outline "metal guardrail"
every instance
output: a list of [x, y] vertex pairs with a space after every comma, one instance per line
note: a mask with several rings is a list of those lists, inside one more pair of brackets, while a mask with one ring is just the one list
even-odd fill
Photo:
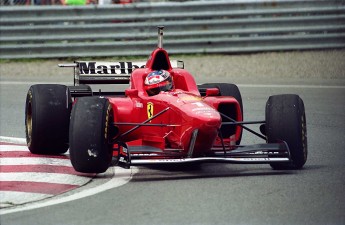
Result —
[[345, 48], [345, 0], [253, 0], [237, 1], [212, 1], [167, 3], [138, 3], [126, 5], [49, 6], [8, 6], [0, 8], [0, 59], [29, 58], [94, 57], [117, 56], [148, 55], [156, 44], [156, 25], [162, 25], [166, 26], [164, 46], [170, 54], [221, 53], [234, 53], [295, 50]]

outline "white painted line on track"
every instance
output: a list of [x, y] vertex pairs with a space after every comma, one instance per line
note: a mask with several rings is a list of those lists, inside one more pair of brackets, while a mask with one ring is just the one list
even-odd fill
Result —
[[13, 206], [12, 203], [15, 202], [17, 203], [15, 204], [22, 204], [26, 203], [30, 201], [36, 201], [51, 197], [54, 196], [50, 194], [34, 193], [19, 192], [11, 191], [0, 191], [0, 199], [6, 199], [6, 202], [2, 202], [0, 203], [0, 207], [6, 207]]
[[15, 157], [13, 158], [0, 158], [0, 165], [37, 165], [41, 164], [48, 165], [69, 166], [71, 166], [71, 163], [69, 159], [47, 158], [37, 158], [23, 157], [21, 158]]
[[66, 174], [51, 173], [29, 172], [12, 172], [10, 173], [0, 173], [0, 181], [7, 181], [30, 182], [28, 181], [35, 182], [56, 183], [62, 184], [77, 185], [83, 185], [90, 180], [90, 178], [81, 176]]
[[[6, 137], [0, 137], [0, 209], [15, 207], [22, 204], [27, 204], [47, 198], [56, 196], [81, 187], [90, 182], [94, 176], [94, 174], [90, 175], [82, 174], [75, 172], [67, 155], [54, 156], [44, 155], [36, 155], [31, 153], [26, 145], [22, 145], [25, 143], [25, 139], [12, 138]], [[21, 143], [19, 145], [15, 143]]]
[[27, 152], [28, 151], [28, 147], [26, 146], [10, 145], [0, 145], [0, 152], [16, 151], [23, 151]]
[[[108, 171], [112, 170], [114, 175], [109, 181], [103, 184], [96, 187], [84, 190], [69, 196], [67, 196], [55, 199], [51, 199], [43, 202], [37, 202], [11, 209], [0, 209], [0, 215], [3, 215], [18, 212], [30, 210], [59, 204], [68, 202], [87, 197], [118, 187], [126, 184], [131, 180], [133, 175], [139, 171], [135, 166], [130, 169], [124, 169], [117, 167], [112, 167], [108, 169]], [[120, 174], [122, 176], [116, 176]]]
[[26, 145], [26, 140], [25, 138], [21, 138], [11, 137], [0, 136], [0, 142], [5, 142], [21, 145]]
[[[0, 191], [0, 197], [5, 197], [17, 202], [19, 197], [23, 201], [21, 206], [0, 209], [0, 215], [2, 215], [35, 209], [68, 202], [87, 197], [121, 186], [127, 184], [131, 180], [133, 175], [139, 171], [139, 169], [135, 167], [131, 167], [131, 169], [125, 169], [118, 167], [111, 167], [103, 174], [98, 175], [100, 176], [111, 177], [108, 181], [100, 185], [90, 188], [85, 187], [81, 190], [70, 195], [65, 194], [64, 196], [56, 196], [53, 198], [47, 199], [45, 198], [54, 196], [47, 194], [43, 194], [14, 192]], [[3, 161], [4, 157], [1, 161], [1, 165], [4, 165], [3, 162], [7, 163], [8, 165], [12, 165], [12, 163], [16, 163], [13, 165], [18, 165], [18, 161], [24, 165], [28, 165], [28, 160], [37, 160], [36, 158], [11, 158], [7, 161]], [[5, 137], [0, 136], [0, 142], [7, 142], [17, 144], [25, 144], [25, 139]], [[52, 165], [66, 165], [71, 166], [70, 160], [65, 159], [61, 159], [49, 158]], [[38, 202], [32, 202], [25, 204], [27, 201], [26, 199], [31, 196]], [[1, 204], [1, 206], [5, 206], [6, 202]], [[38, 159], [37, 163], [40, 163]], [[11, 206], [9, 202], [8, 206]], [[33, 165], [35, 163], [30, 163]], [[67, 164], [60, 164], [65, 163]]]

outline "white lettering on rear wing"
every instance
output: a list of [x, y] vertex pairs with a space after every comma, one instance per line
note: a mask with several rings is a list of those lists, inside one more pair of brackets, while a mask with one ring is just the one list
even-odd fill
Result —
[[[130, 75], [135, 69], [140, 68], [145, 68], [146, 62], [133, 62], [129, 61], [117, 62], [106, 62], [84, 61], [76, 61], [75, 63], [65, 64], [59, 64], [59, 67], [74, 67], [74, 85], [85, 84], [110, 84], [108, 83], [122, 84], [129, 83]], [[172, 68], [184, 68], [184, 64], [183, 61], [175, 60], [170, 61]]]

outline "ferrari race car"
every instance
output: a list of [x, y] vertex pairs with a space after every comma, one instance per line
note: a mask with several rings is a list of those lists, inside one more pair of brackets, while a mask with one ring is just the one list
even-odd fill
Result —
[[[253, 164], [268, 164], [275, 169], [301, 169], [307, 160], [307, 139], [304, 103], [298, 95], [289, 94], [270, 96], [266, 104], [265, 121], [243, 121], [243, 109], [241, 95], [237, 85], [224, 83], [210, 83], [197, 85], [192, 75], [184, 69], [183, 61], [170, 61], [167, 51], [162, 47], [163, 27], [158, 28], [158, 46], [151, 54], [147, 62], [94, 62], [78, 61], [71, 64], [62, 64], [61, 67], [74, 67], [74, 86], [69, 86], [54, 84], [39, 84], [31, 86], [27, 94], [25, 116], [26, 137], [28, 147], [33, 154], [64, 154], [69, 148], [70, 160], [75, 170], [84, 173], [104, 173], [112, 163], [125, 168], [135, 165], [201, 162], [219, 162]], [[114, 91], [92, 91], [91, 84], [130, 84], [124, 91], [115, 90], [119, 85], [114, 85]], [[253, 145], [240, 145], [244, 129], [261, 138], [264, 142]], [[247, 124], [259, 124], [260, 133], [248, 128]], [[170, 90], [163, 89], [169, 83]], [[149, 89], [151, 83], [153, 88]]]

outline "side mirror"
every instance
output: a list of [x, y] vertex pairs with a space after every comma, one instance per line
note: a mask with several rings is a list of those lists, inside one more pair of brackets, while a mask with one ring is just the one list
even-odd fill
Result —
[[125, 95], [128, 96], [129, 96], [133, 97], [138, 96], [138, 90], [136, 89], [126, 89], [125, 91]]
[[206, 91], [206, 96], [218, 96], [220, 93], [218, 88], [207, 88]]

